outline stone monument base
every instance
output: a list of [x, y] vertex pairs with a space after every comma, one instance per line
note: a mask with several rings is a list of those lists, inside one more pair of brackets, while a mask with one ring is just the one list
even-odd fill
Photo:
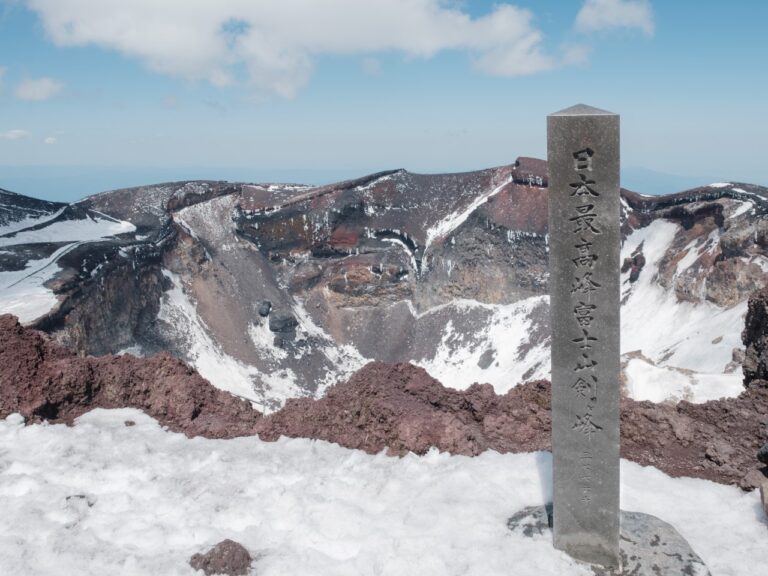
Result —
[[[610, 570], [596, 566], [590, 566], [596, 576], [617, 576], [622, 574], [636, 576], [652, 576], [677, 574], [695, 576], [711, 576], [710, 572], [702, 560], [691, 548], [688, 542], [669, 524], [651, 515], [635, 512], [620, 511], [620, 548], [622, 571]], [[553, 522], [552, 504], [544, 506], [530, 507], [522, 510], [508, 519], [507, 525], [510, 530], [528, 537], [545, 535], [551, 538]]]

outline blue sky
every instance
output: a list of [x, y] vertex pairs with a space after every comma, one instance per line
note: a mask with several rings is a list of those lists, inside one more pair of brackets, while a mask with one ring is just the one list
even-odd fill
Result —
[[423, 0], [209, 0], [0, 0], [0, 186], [31, 195], [70, 200], [107, 188], [186, 178], [301, 181], [321, 183], [399, 166], [417, 172], [462, 171], [510, 163], [519, 155], [545, 157], [545, 115], [581, 101], [622, 115], [623, 185], [646, 192], [672, 191], [715, 180], [734, 180], [768, 185], [768, 115], [766, 111], [768, 44], [764, 29], [768, 16], [768, 1], [552, 0], [506, 2]]

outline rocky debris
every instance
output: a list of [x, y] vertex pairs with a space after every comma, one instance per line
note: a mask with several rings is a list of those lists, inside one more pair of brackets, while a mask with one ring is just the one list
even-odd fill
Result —
[[745, 387], [756, 386], [768, 387], [768, 287], [753, 293], [749, 299], [745, 327], [742, 333], [742, 341], [746, 348], [743, 364], [744, 380]]
[[214, 546], [205, 554], [197, 553], [192, 556], [189, 563], [196, 570], [202, 570], [206, 576], [220, 575], [233, 576], [244, 576], [251, 573], [252, 558], [247, 550], [240, 544], [227, 538]]
[[[337, 384], [320, 399], [291, 399], [281, 411], [266, 417], [259, 427], [262, 439], [273, 440], [280, 436], [317, 438], [375, 454], [385, 449], [390, 454], [401, 455], [409, 451], [422, 454], [433, 447], [456, 454], [475, 455], [489, 449], [499, 452], [521, 452], [551, 449], [550, 384], [545, 381], [530, 382], [517, 386], [504, 395], [496, 395], [489, 385], [475, 384], [463, 392], [446, 388], [420, 368], [407, 364], [370, 363], [355, 374], [348, 382]], [[690, 476], [753, 489], [767, 476], [755, 457], [758, 448], [768, 440], [768, 388], [746, 390], [740, 397], [699, 404], [681, 402], [676, 405], [657, 404], [623, 399], [621, 407], [622, 457], [646, 465], [652, 465], [673, 476]]]
[[630, 272], [629, 279], [630, 282], [635, 282], [639, 277], [639, 275], [646, 262], [645, 256], [642, 253], [644, 242], [641, 242], [639, 246], [633, 252], [630, 257], [624, 259], [621, 269], [621, 273]]
[[621, 456], [641, 464], [654, 466], [673, 476], [685, 476], [702, 478], [722, 483], [736, 485], [749, 490], [756, 488], [768, 475], [768, 468], [763, 467], [756, 457], [757, 450], [768, 440], [768, 388], [748, 388], [738, 398], [728, 398], [698, 404], [682, 401], [675, 405], [655, 404], [647, 401], [639, 402], [623, 398], [621, 412]]
[[2, 315], [0, 319], [0, 366], [4, 367], [0, 373], [0, 419], [12, 413], [19, 413], [32, 423], [44, 420], [69, 423], [77, 417], [94, 408], [118, 408], [129, 407], [141, 409], [171, 430], [193, 436], [201, 435], [212, 438], [228, 438], [251, 434], [261, 415], [249, 403], [216, 388], [181, 361], [165, 353], [144, 359], [128, 355], [120, 356], [80, 357], [51, 340], [43, 333], [22, 327], [14, 316]]
[[[421, 368], [408, 364], [369, 363], [345, 382], [332, 386], [321, 399], [299, 398], [289, 400], [283, 409], [265, 417], [242, 400], [215, 388], [184, 363], [164, 353], [144, 360], [130, 356], [78, 357], [41, 333], [21, 326], [13, 316], [0, 316], [0, 367], [0, 419], [17, 411], [31, 423], [45, 420], [68, 422], [92, 408], [140, 408], [173, 431], [217, 439], [257, 434], [264, 440], [272, 441], [282, 436], [321, 439], [374, 454], [386, 450], [390, 455], [423, 454], [433, 447], [455, 454], [474, 455], [490, 449], [501, 453], [550, 450], [550, 384], [545, 381], [525, 382], [498, 396], [489, 384], [475, 384], [463, 391], [446, 388]], [[622, 457], [646, 465], [652, 465], [671, 475], [695, 477], [753, 489], [766, 480], [768, 471], [755, 456], [768, 439], [768, 386], [749, 386], [739, 397], [695, 404], [683, 401], [672, 405], [622, 399], [621, 410]]]
[[350, 380], [332, 387], [323, 398], [316, 400], [302, 398], [289, 400], [283, 409], [267, 417], [260, 427], [260, 436], [267, 440], [275, 440], [281, 436], [315, 438], [335, 442], [346, 447], [360, 449], [372, 454], [385, 450], [392, 455], [403, 455], [408, 452], [423, 454], [433, 447], [456, 454], [475, 455], [489, 449], [501, 452], [519, 452], [545, 450], [549, 444], [550, 417], [549, 410], [549, 386], [544, 382], [535, 382], [514, 388], [502, 396], [497, 396], [489, 384], [476, 384], [464, 391], [445, 388], [424, 370], [409, 364], [387, 364], [372, 362], [354, 374]]

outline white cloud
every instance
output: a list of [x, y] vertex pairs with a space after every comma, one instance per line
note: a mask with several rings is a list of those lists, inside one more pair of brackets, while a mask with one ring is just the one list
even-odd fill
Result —
[[17, 85], [15, 92], [16, 97], [21, 100], [30, 101], [44, 101], [59, 93], [63, 86], [60, 82], [47, 77], [43, 77], [35, 79], [26, 79]]
[[634, 28], [638, 29], [648, 36], [652, 36], [654, 32], [654, 20], [651, 6], [649, 0], [586, 0], [577, 16], [575, 24], [576, 29], [583, 32], [588, 32], [614, 28]]
[[324, 55], [351, 55], [370, 56], [384, 52], [395, 52], [410, 58], [429, 58], [443, 51], [458, 50], [471, 54], [476, 67], [489, 74], [507, 76], [535, 73], [559, 65], [558, 61], [544, 52], [541, 32], [534, 26], [532, 12], [509, 4], [498, 5], [486, 16], [472, 18], [457, 4], [439, 0], [303, 0], [265, 2], [246, 0], [171, 0], [160, 2], [151, 0], [26, 0], [27, 5], [38, 13], [49, 37], [59, 46], [97, 45], [139, 59], [156, 71], [194, 80], [205, 80], [219, 86], [234, 83], [236, 71], [242, 67], [247, 71], [249, 82], [257, 89], [290, 97], [309, 80], [316, 57]]
[[23, 139], [29, 137], [30, 133], [29, 131], [20, 129], [14, 129], [3, 132], [0, 132], [0, 140], [8, 140], [10, 141]]
[[52, 136], [49, 136], [44, 139], [44, 143], [47, 145], [52, 145], [57, 143], [57, 138]]

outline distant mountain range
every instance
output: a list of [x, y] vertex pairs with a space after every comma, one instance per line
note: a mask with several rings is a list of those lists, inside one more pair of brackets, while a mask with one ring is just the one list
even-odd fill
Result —
[[[320, 395], [329, 385], [344, 379], [370, 360], [409, 361], [422, 366], [446, 385], [464, 389], [474, 382], [490, 382], [500, 394], [524, 381], [549, 376], [549, 330], [547, 286], [547, 170], [545, 161], [520, 157], [515, 164], [461, 174], [421, 175], [398, 169], [320, 187], [204, 181], [179, 182], [105, 192], [73, 204], [47, 202], [0, 191], [0, 312], [10, 312], [83, 354], [171, 352], [188, 361], [215, 385], [273, 411], [289, 397]], [[634, 399], [699, 401], [738, 394], [741, 389], [741, 333], [748, 295], [765, 284], [768, 265], [768, 188], [724, 181], [665, 196], [647, 196], [623, 190], [622, 342], [624, 391]]]

